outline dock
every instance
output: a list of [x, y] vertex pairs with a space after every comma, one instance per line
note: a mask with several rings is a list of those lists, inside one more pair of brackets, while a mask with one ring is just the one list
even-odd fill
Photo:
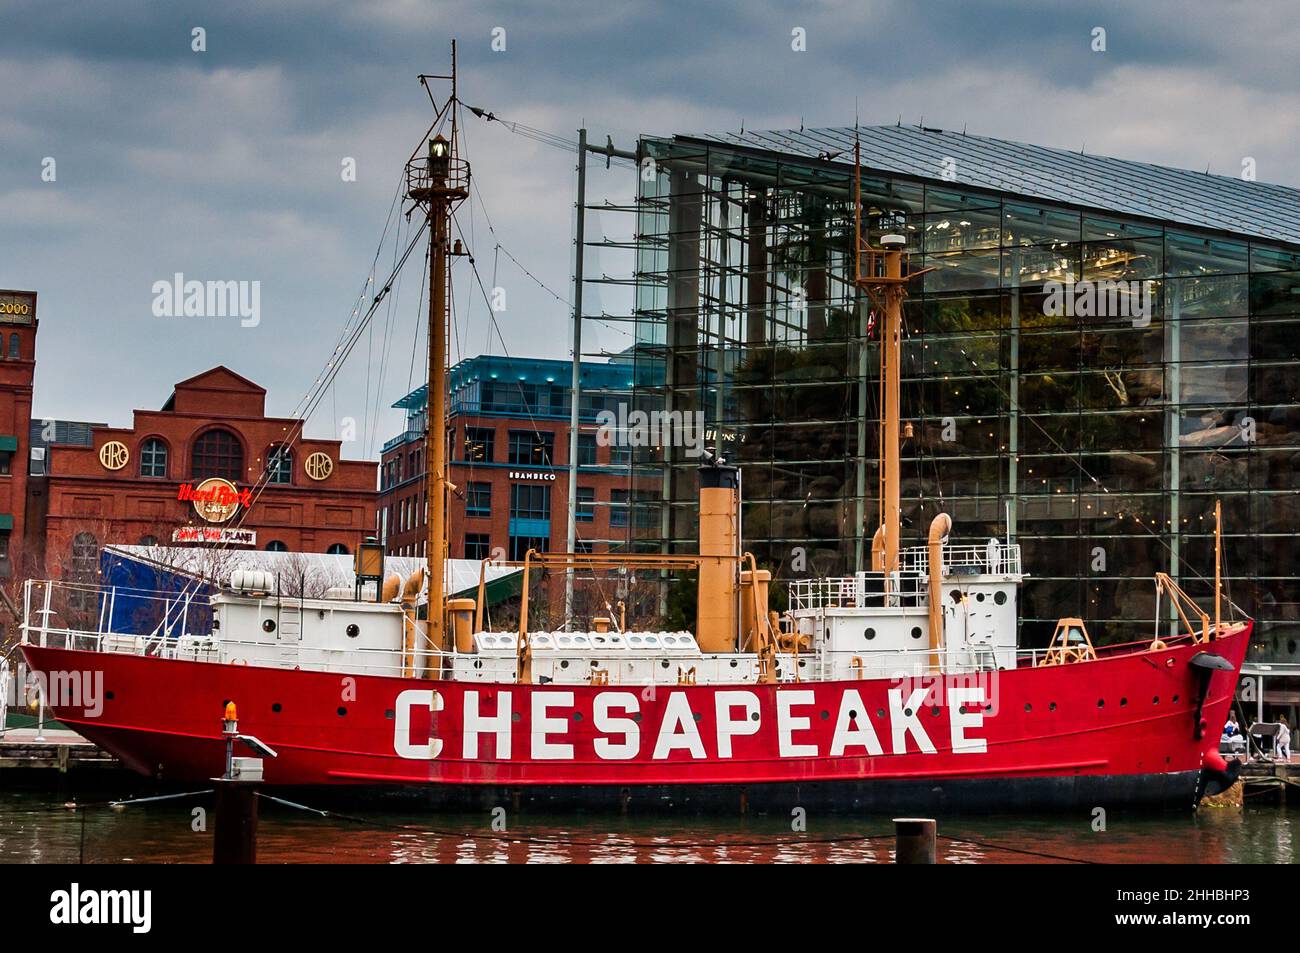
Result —
[[66, 774], [72, 771], [88, 771], [127, 770], [117, 758], [87, 740], [75, 732], [64, 728], [47, 728], [41, 731], [34, 727], [8, 728], [0, 740], [0, 769], [13, 769], [37, 771], [48, 771]]

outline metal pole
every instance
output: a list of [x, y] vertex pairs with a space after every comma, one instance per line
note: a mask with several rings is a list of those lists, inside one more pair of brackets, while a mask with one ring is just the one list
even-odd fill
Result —
[[936, 845], [937, 825], [935, 819], [911, 818], [895, 818], [893, 821], [896, 827], [896, 864], [936, 864]]
[[[577, 212], [575, 231], [575, 257], [573, 305], [572, 359], [567, 518], [567, 553], [576, 552], [576, 516], [580, 403], [581, 348], [585, 229], [585, 205], [587, 129], [578, 129]], [[574, 569], [571, 564], [565, 571], [564, 629], [568, 630], [572, 623], [574, 588]]]

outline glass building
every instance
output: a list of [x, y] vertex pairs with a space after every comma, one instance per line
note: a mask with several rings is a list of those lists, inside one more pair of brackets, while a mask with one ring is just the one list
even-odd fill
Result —
[[[920, 545], [935, 513], [951, 513], [957, 542], [1010, 537], [1024, 548], [1021, 644], [1045, 644], [1058, 617], [1080, 615], [1098, 642], [1141, 640], [1170, 625], [1168, 601], [1157, 606], [1152, 574], [1165, 570], [1205, 606], [1213, 590], [1215, 500], [1223, 505], [1225, 595], [1259, 622], [1252, 658], [1287, 668], [1300, 660], [1300, 563], [1294, 558], [1300, 477], [1300, 190], [930, 129], [896, 126], [644, 139], [638, 217], [633, 404], [638, 410], [702, 412], [712, 443], [743, 470], [743, 533], [747, 546], [780, 579], [866, 570], [878, 517], [879, 341], [871, 302], [854, 284], [854, 141], [861, 145], [862, 228], [873, 244], [886, 231], [907, 235], [911, 284], [904, 310], [902, 386], [904, 545]], [[643, 549], [692, 550], [696, 544], [696, 462], [682, 447], [649, 447], [635, 453], [632, 532]]]

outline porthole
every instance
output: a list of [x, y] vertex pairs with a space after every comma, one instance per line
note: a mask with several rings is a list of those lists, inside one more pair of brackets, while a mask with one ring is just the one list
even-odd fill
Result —
[[1049, 704], [1049, 711], [1053, 712], [1057, 710], [1057, 705], [1054, 701]]
[[738, 661], [734, 659], [730, 661], [730, 667], [734, 668], [738, 667]]
[[[904, 715], [909, 718], [913, 716], [913, 710], [909, 708], [904, 708]], [[964, 706], [963, 711], [964, 713]]]
[[698, 712], [693, 712], [692, 715], [694, 721], [699, 722], [702, 720], [702, 714]]
[[1099, 709], [1104, 708], [1105, 703], [1103, 699], [1098, 699], [1097, 706]]
[[267, 633], [271, 633], [275, 631], [276, 627], [276, 624], [274, 620], [269, 618], [263, 621], [262, 626], [263, 631]]
[[1179, 695], [1175, 694], [1172, 698], [1172, 702], [1173, 704], [1177, 704], [1179, 700]]
[[849, 716], [850, 720], [855, 720], [859, 716], [855, 710], [849, 710]]
[[580, 722], [583, 720], [583, 716], [581, 712], [574, 712], [573, 717], [574, 722]]
[[751, 714], [751, 720], [756, 722], [759, 721], [760, 717], [759, 713], [756, 711]]
[[521, 713], [516, 711], [511, 713], [511, 720], [516, 723], [521, 721]]
[[957, 589], [950, 590], [949, 597], [954, 604], [959, 604], [962, 599], [961, 591]]
[[560, 667], [563, 669], [567, 669], [569, 666], [569, 660], [565, 659], [560, 661]]
[[1152, 704], [1154, 705], [1158, 705], [1159, 703], [1159, 696], [1154, 696], [1152, 700]]
[[923, 633], [921, 627], [913, 627], [911, 631], [911, 637], [914, 639], [920, 639]]
[[820, 712], [820, 717], [824, 720], [828, 720], [829, 716], [829, 712], [825, 710]]
[[632, 719], [635, 723], [639, 723], [642, 721], [643, 717], [641, 713], [637, 712], [632, 715]]
[[666, 669], [670, 667], [670, 663], [666, 658], [660, 662], [662, 668]]
[[394, 720], [395, 716], [395, 711], [392, 709], [386, 709], [384, 715], [385, 719], [390, 720]]
[[111, 690], [105, 692], [105, 699], [112, 701], [115, 697], [115, 693]]
[[346, 628], [345, 631], [348, 637], [355, 638], [359, 636], [360, 629], [358, 625], [354, 623], [349, 623]]
[[939, 716], [940, 712], [940, 708], [937, 706], [932, 706], [931, 711], [931, 715], [935, 717]]
[[878, 709], [877, 716], [879, 719], [883, 719], [885, 717], [885, 713], [883, 709]]
[[346, 716], [347, 712], [347, 708], [343, 706], [339, 706], [337, 710], [337, 714], [341, 717]]
[[997, 605], [1001, 605], [1005, 604], [1007, 600], [1006, 592], [998, 590], [994, 595], [994, 601]]
[[1029, 702], [1024, 705], [1024, 711], [1027, 713], [1032, 711], [1032, 706]]
[[476, 670], [481, 670], [482, 666], [482, 659], [475, 659], [473, 665]]
[[865, 639], [869, 641], [874, 639], [876, 635], [875, 629], [869, 627], [864, 631], [864, 635]]
[[598, 668], [600, 664], [598, 660], [592, 660], [590, 663], [590, 667], [594, 668]]
[[983, 591], [976, 594], [976, 599], [979, 603], [985, 601], [986, 595]]
[[282, 712], [282, 707], [280, 703], [277, 702], [272, 704], [271, 708], [272, 712], [277, 713]]
[[1126, 707], [1128, 703], [1126, 697], [1122, 697], [1120, 701], [1120, 707]]

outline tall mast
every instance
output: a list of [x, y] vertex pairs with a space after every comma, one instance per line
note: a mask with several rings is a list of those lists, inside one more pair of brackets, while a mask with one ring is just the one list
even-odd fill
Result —
[[900, 421], [902, 304], [909, 276], [903, 276], [905, 236], [898, 234], [883, 234], [880, 248], [872, 247], [863, 236], [860, 171], [860, 145], [855, 142], [854, 199], [855, 250], [855, 285], [866, 292], [883, 317], [881, 341], [881, 387], [879, 443], [879, 502], [880, 526], [872, 547], [872, 568], [886, 574], [885, 587], [889, 591], [889, 575], [898, 569], [901, 534], [900, 468], [902, 431]]
[[[444, 77], [420, 77], [452, 80], [452, 95], [439, 108], [435, 127], [450, 114], [452, 134], [450, 140], [439, 133], [428, 141], [427, 157], [410, 159], [407, 166], [407, 196], [426, 211], [429, 223], [428, 385], [425, 440], [426, 486], [427, 637], [434, 650], [447, 651], [445, 608], [446, 515], [449, 486], [447, 478], [447, 379], [448, 265], [452, 251], [450, 247], [450, 222], [453, 209], [468, 196], [469, 164], [458, 157], [455, 130], [455, 45], [452, 41], [452, 75]], [[437, 678], [441, 668], [429, 662], [424, 669], [425, 677]]]

